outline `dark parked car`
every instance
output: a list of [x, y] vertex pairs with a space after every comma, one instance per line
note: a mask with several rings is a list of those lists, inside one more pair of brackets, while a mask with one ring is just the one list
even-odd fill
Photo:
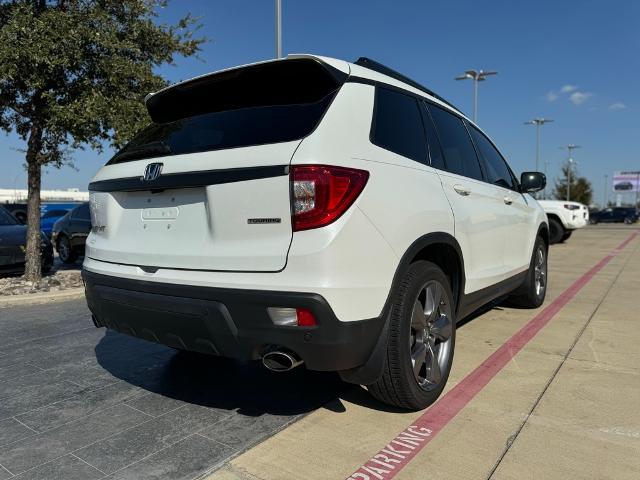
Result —
[[[41, 230], [50, 238], [53, 225], [60, 218], [73, 208], [80, 204], [76, 202], [63, 203], [51, 202], [43, 202], [41, 205]], [[27, 203], [8, 203], [2, 205], [21, 223], [27, 223]]]
[[55, 247], [61, 260], [65, 263], [73, 263], [79, 255], [84, 255], [85, 241], [91, 230], [91, 222], [90, 217], [89, 204], [85, 203], [78, 206], [70, 211], [56, 222], [53, 226], [51, 240]]
[[614, 190], [619, 191], [623, 191], [632, 190], [634, 185], [630, 182], [620, 182], [614, 186]]
[[637, 222], [639, 218], [639, 213], [634, 207], [615, 207], [606, 209], [598, 212], [594, 212], [590, 217], [590, 223], [594, 224], [601, 223], [620, 223], [624, 222], [629, 224]]
[[50, 238], [52, 233], [53, 225], [61, 218], [71, 209], [67, 208], [54, 208], [49, 210], [48, 210], [42, 215], [41, 220], [41, 230]]
[[27, 219], [27, 207], [26, 203], [8, 203], [3, 205], [3, 207], [17, 219], [21, 223], [26, 223]]
[[[25, 259], [25, 251], [27, 227], [21, 223], [3, 207], [0, 207], [0, 274], [9, 273], [21, 273], [24, 271]], [[42, 268], [45, 272], [51, 269], [53, 262], [53, 251], [52, 244], [44, 234], [42, 234], [41, 248], [42, 260]]]

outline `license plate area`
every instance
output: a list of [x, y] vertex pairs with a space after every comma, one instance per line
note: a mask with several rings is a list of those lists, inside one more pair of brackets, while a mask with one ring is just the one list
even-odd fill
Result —
[[160, 207], [158, 208], [146, 208], [142, 210], [142, 221], [165, 220], [173, 220], [177, 219], [179, 212], [179, 207]]

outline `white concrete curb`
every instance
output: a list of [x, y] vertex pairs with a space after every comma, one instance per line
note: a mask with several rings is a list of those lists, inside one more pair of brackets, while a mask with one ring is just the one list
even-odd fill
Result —
[[7, 295], [0, 298], [0, 308], [30, 304], [39, 304], [60, 301], [76, 299], [84, 297], [84, 287], [76, 287], [74, 288], [61, 291], [38, 293], [19, 295]]

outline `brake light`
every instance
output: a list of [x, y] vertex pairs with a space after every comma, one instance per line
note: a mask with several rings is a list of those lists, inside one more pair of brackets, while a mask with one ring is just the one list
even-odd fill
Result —
[[337, 220], [353, 203], [365, 187], [369, 176], [369, 172], [362, 170], [334, 166], [320, 165], [298, 165], [291, 167], [290, 175], [293, 210], [292, 221], [293, 231], [299, 231], [323, 227]]

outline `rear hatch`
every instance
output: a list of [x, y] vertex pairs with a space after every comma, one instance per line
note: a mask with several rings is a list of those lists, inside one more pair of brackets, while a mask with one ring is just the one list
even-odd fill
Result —
[[149, 97], [146, 103], [153, 123], [141, 132], [104, 166], [89, 185], [93, 228], [87, 244], [87, 255], [93, 259], [143, 267], [228, 271], [277, 271], [284, 268], [292, 235], [288, 168], [298, 144], [315, 129], [347, 75], [314, 58], [298, 58], [252, 65], [201, 77], [163, 90]]

